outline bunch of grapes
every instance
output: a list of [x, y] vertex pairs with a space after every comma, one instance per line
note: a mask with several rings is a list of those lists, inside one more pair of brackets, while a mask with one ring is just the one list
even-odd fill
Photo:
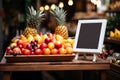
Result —
[[113, 56], [114, 50], [112, 49], [108, 50], [103, 50], [102, 53], [99, 54], [98, 57], [103, 59], [107, 59], [108, 57]]

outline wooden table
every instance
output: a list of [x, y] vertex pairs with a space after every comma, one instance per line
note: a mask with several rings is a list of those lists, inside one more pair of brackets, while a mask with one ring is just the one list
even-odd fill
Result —
[[66, 61], [62, 62], [31, 62], [15, 63], [4, 63], [6, 62], [0, 63], [0, 71], [3, 72], [3, 80], [10, 80], [11, 74], [10, 76], [11, 72], [20, 71], [51, 71], [66, 70], [96, 70], [100, 71], [101, 75], [101, 80], [107, 80], [106, 77], [106, 71], [110, 69], [110, 65], [108, 61], [101, 60], [97, 59], [97, 62], [92, 62], [92, 60], [84, 60], [80, 59], [82, 60], [73, 61], [69, 61], [65, 62]]

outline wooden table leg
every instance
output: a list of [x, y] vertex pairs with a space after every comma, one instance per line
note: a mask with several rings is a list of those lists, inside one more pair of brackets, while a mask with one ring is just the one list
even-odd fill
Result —
[[11, 76], [11, 72], [3, 72], [3, 80], [10, 80]]
[[107, 72], [105, 71], [101, 71], [101, 80], [107, 80]]

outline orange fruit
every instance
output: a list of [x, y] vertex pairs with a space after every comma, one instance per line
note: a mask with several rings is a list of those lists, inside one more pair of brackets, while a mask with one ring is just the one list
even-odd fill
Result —
[[71, 47], [67, 47], [66, 50], [67, 54], [72, 54], [73, 52], [73, 48]]
[[48, 55], [50, 55], [51, 52], [49, 48], [44, 48], [43, 50], [43, 54]]
[[12, 50], [17, 53], [21, 53], [21, 52], [20, 48], [16, 47]]
[[66, 49], [62, 47], [62, 48], [59, 49], [59, 54], [66, 54]]

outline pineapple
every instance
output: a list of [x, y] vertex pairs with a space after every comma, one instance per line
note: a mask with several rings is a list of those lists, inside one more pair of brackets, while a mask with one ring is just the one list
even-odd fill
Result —
[[68, 30], [66, 26], [65, 27], [65, 23], [66, 19], [65, 21], [66, 15], [66, 10], [65, 12], [62, 8], [56, 7], [55, 9], [50, 11], [50, 12], [54, 17], [57, 22], [58, 25], [55, 29], [55, 34], [59, 34], [60, 35], [65, 39], [69, 38], [68, 37]]
[[39, 10], [40, 11], [36, 11], [32, 6], [27, 8], [29, 9], [29, 14], [27, 14], [27, 26], [24, 31], [23, 34], [26, 38], [29, 34], [30, 35], [34, 36], [39, 32], [37, 30], [37, 26], [40, 25], [40, 22], [45, 19], [42, 17], [46, 14], [42, 13], [44, 12]]

